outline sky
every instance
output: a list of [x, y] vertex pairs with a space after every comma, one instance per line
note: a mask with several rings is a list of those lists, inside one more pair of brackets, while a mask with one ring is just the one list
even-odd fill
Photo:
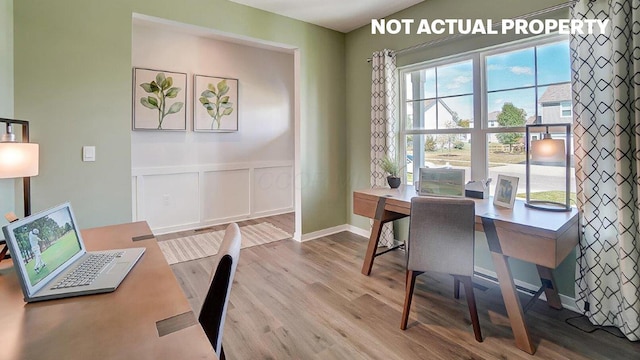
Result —
[[[534, 116], [538, 100], [547, 88], [543, 85], [570, 81], [570, 69], [569, 46], [568, 41], [562, 41], [537, 47], [537, 55], [534, 48], [530, 48], [492, 55], [485, 57], [485, 67], [487, 83], [487, 112], [500, 111], [504, 103], [509, 102], [526, 111], [527, 117]], [[444, 102], [451, 108], [458, 113], [460, 119], [473, 119], [473, 90], [472, 61], [468, 60], [453, 64], [422, 70], [424, 78], [424, 99], [436, 97], [445, 97]], [[406, 80], [407, 86], [406, 92], [411, 93], [411, 82]], [[536, 85], [536, 65], [537, 73], [538, 94], [536, 99], [536, 89], [531, 86]], [[525, 89], [514, 89], [519, 87], [532, 87]], [[411, 94], [406, 98], [411, 100]]]
[[62, 227], [67, 223], [72, 223], [70, 219], [70, 215], [69, 212], [66, 207], [48, 215], [49, 218], [55, 221], [58, 225], [58, 226]]

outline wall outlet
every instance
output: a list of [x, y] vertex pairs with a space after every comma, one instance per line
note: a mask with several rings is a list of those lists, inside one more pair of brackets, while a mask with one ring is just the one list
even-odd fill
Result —
[[164, 194], [162, 197], [162, 201], [163, 205], [168, 206], [170, 203], [170, 195], [168, 194]]

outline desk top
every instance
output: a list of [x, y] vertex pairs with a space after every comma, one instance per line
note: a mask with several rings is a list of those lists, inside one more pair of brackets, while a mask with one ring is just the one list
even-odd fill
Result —
[[[524, 202], [517, 199], [512, 209], [494, 206], [491, 199], [473, 199], [476, 204], [476, 223], [475, 227], [477, 231], [484, 231], [483, 218], [490, 219], [499, 237], [499, 244], [489, 243], [490, 247], [499, 248], [502, 254], [544, 266], [552, 269], [557, 267], [575, 247], [578, 241], [578, 212], [575, 208], [568, 212], [552, 212], [534, 209], [525, 207]], [[354, 200], [353, 205], [355, 214], [375, 219], [379, 201], [384, 198], [384, 211], [410, 216], [410, 199], [417, 196], [413, 186], [402, 186], [397, 189], [382, 188], [361, 190], [353, 192]]]
[[[513, 209], [510, 209], [493, 205], [493, 198], [481, 199], [467, 198], [475, 201], [476, 205], [476, 222], [481, 223], [481, 217], [490, 218], [497, 222], [509, 223], [530, 228], [529, 231], [534, 231], [538, 230], [538, 234], [542, 236], [549, 232], [554, 233], [559, 233], [563, 232], [575, 222], [578, 220], [578, 211], [574, 208], [569, 212], [552, 212], [529, 208], [525, 207], [524, 201], [520, 200], [515, 201]], [[385, 197], [388, 204], [394, 205], [402, 208], [406, 208], [406, 214], [409, 215], [411, 198], [418, 196], [413, 185], [402, 185], [398, 189], [380, 188], [360, 190], [354, 192], [354, 196], [376, 198]]]
[[115, 292], [26, 304], [11, 263], [7, 261], [0, 263], [0, 321], [1, 357], [9, 359], [186, 359], [216, 359], [215, 353], [201, 327], [196, 324], [160, 337], [155, 323], [192, 310], [176, 279], [159, 248], [155, 238], [133, 242], [131, 238], [152, 234], [146, 222], [133, 223], [83, 230], [82, 235], [88, 250], [100, 250], [135, 247], [147, 247], [145, 253]]

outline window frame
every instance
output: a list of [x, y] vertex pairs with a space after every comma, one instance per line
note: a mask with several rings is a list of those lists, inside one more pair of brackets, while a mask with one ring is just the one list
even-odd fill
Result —
[[[416, 142], [415, 136], [446, 134], [470, 134], [471, 170], [470, 179], [487, 179], [489, 173], [488, 148], [488, 134], [500, 133], [525, 132], [525, 127], [490, 127], [488, 119], [488, 92], [486, 78], [486, 58], [493, 55], [521, 50], [569, 40], [568, 35], [551, 34], [533, 37], [450, 56], [407, 65], [398, 68], [399, 100], [399, 117], [398, 146], [402, 159], [406, 161], [407, 143], [407, 135], [413, 135], [414, 149]], [[437, 129], [406, 129], [406, 85], [406, 75], [416, 71], [448, 65], [472, 59], [473, 89], [473, 127], [467, 128]], [[539, 116], [538, 93], [538, 87], [553, 85], [549, 84], [539, 85], [537, 81], [537, 60], [534, 60], [536, 68], [535, 82], [533, 86], [535, 93], [535, 116]], [[413, 174], [417, 174], [421, 163], [417, 161], [423, 156], [417, 156], [414, 150], [413, 159]], [[407, 167], [402, 171], [405, 184], [407, 179]], [[499, 91], [512, 90], [514, 89], [502, 89]], [[554, 84], [563, 84], [567, 82], [560, 82]]]

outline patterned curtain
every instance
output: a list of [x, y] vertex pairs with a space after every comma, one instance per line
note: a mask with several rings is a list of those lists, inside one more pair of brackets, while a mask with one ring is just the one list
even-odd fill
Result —
[[577, 198], [578, 207], [581, 212], [581, 236], [576, 274], [576, 302], [593, 324], [618, 327], [628, 339], [634, 341], [640, 339], [640, 204], [638, 200], [640, 189], [638, 170], [640, 166], [640, 0], [580, 0], [572, 9], [573, 19], [611, 19], [606, 34], [572, 35], [571, 42], [574, 105], [576, 119], [574, 132], [576, 164]]
[[[374, 52], [372, 58], [372, 86], [371, 109], [371, 187], [387, 187], [386, 175], [379, 166], [384, 156], [396, 157], [396, 94], [396, 57], [390, 50], [385, 50]], [[380, 239], [379, 246], [393, 246], [393, 223], [387, 223], [384, 227]]]

